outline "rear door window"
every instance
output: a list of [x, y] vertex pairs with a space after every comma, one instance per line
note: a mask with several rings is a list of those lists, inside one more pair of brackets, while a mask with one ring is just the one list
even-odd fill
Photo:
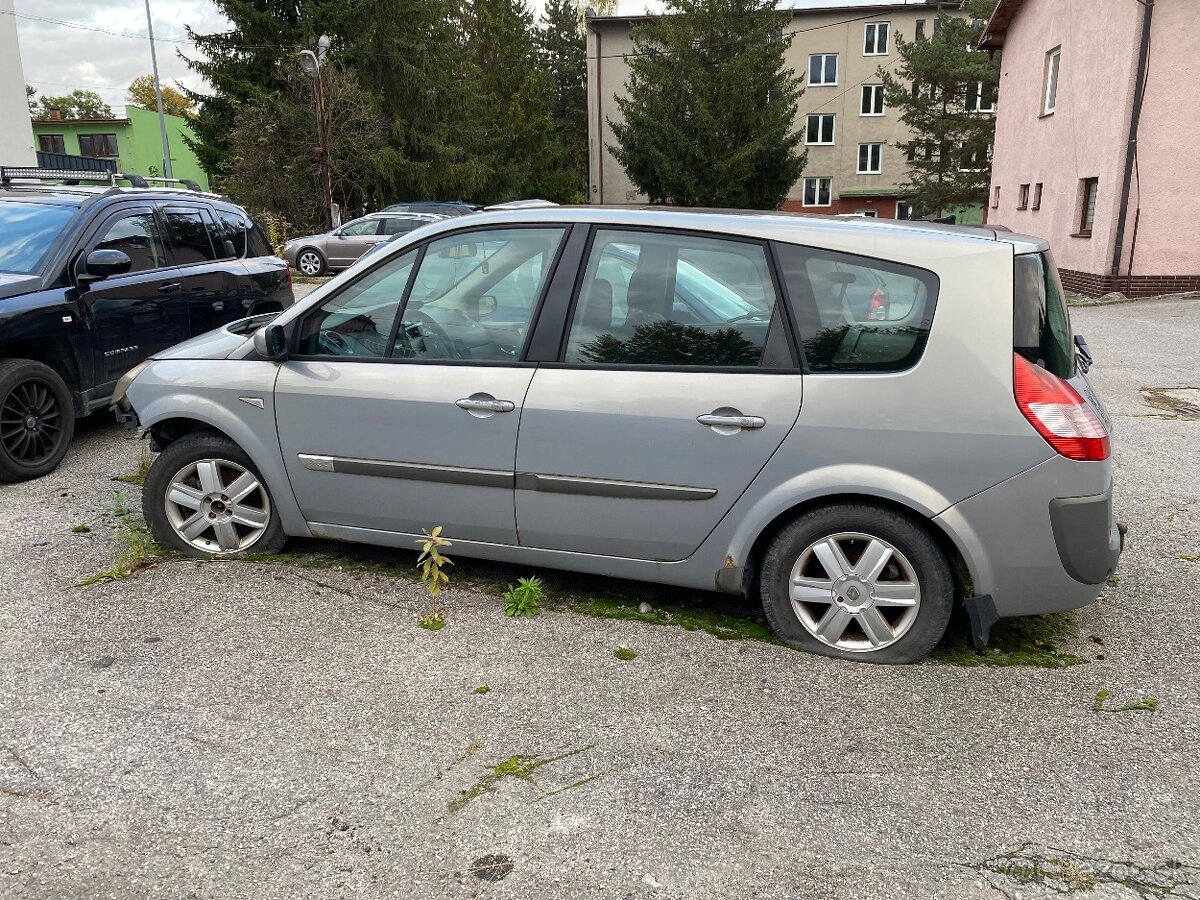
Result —
[[[220, 255], [224, 258], [230, 257], [241, 258], [246, 255], [247, 241], [247, 224], [239, 214], [222, 210], [217, 210], [217, 223]], [[229, 246], [225, 246], [226, 241]]]
[[1014, 351], [1060, 378], [1069, 379], [1075, 375], [1075, 356], [1072, 331], [1065, 296], [1061, 287], [1057, 270], [1048, 252], [1017, 255], [1014, 262]]
[[764, 247], [756, 243], [670, 233], [600, 230], [593, 242], [569, 333], [564, 362], [577, 364], [690, 367], [787, 368], [793, 363], [776, 307], [776, 298]]
[[199, 210], [175, 208], [167, 208], [164, 213], [167, 225], [167, 229], [174, 252], [176, 265], [185, 265], [209, 261], [219, 258], [213, 246], [205, 216]]
[[788, 244], [775, 245], [782, 279], [799, 329], [806, 362], [812, 372], [899, 372], [913, 367], [923, 354], [935, 309], [939, 283], [937, 277], [928, 271], [884, 260]]

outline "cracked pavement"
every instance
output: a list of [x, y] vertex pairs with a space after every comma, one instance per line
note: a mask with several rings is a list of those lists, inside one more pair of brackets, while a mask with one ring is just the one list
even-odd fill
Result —
[[[432, 604], [415, 583], [346, 566], [316, 570], [267, 563], [165, 561], [125, 581], [78, 588], [80, 579], [111, 565], [115, 532], [109, 506], [116, 476], [136, 468], [137, 441], [101, 419], [86, 423], [62, 470], [35, 483], [0, 486], [0, 896], [7, 898], [786, 898], [1085, 898], [1200, 897], [1200, 696], [1200, 562], [1200, 527], [1199, 422], [1146, 405], [1141, 388], [1199, 388], [1200, 300], [1177, 300], [1075, 309], [1072, 316], [1097, 357], [1092, 379], [1116, 420], [1117, 510], [1132, 527], [1118, 582], [1079, 616], [1080, 636], [1063, 647], [1090, 662], [1064, 669], [863, 666], [812, 657], [764, 643], [719, 640], [702, 632], [552, 612], [530, 621], [506, 619], [498, 596], [454, 585]], [[1092, 702], [1100, 689], [1117, 705], [1151, 695], [1159, 709], [1097, 715]], [[446, 609], [446, 628], [426, 632], [416, 620], [435, 606]], [[618, 644], [637, 650], [633, 661], [612, 656]], [[456, 810], [454, 800], [487, 785]], [[497, 569], [510, 582], [525, 570]]]

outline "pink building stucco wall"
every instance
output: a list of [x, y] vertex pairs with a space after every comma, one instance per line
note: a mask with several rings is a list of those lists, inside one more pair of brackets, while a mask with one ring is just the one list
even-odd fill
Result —
[[[1200, 56], [1195, 52], [1194, 37], [1200, 4], [1197, 0], [1156, 0], [1151, 33], [1151, 48], [1144, 103], [1140, 122], [1137, 159], [1140, 172], [1140, 198], [1137, 178], [1133, 181], [1122, 271], [1126, 272], [1132, 248], [1134, 275], [1200, 275], [1200, 239], [1196, 235], [1200, 213]], [[1135, 247], [1131, 247], [1136, 209], [1140, 207]]]
[[[1065, 3], [1060, 0], [1026, 0], [1007, 33], [1002, 53], [991, 195], [988, 202], [988, 221], [1048, 240], [1060, 268], [1106, 274], [1113, 246], [1136, 61], [1141, 6], [1132, 0], [1106, 0], [1102, 3]], [[1078, 226], [1080, 179], [1099, 178], [1094, 227], [1090, 238], [1072, 237]], [[1042, 116], [1047, 52], [1062, 46], [1055, 113]], [[1019, 185], [1043, 183], [1040, 209], [1018, 210]], [[999, 207], [991, 208], [997, 186], [1000, 190]]]

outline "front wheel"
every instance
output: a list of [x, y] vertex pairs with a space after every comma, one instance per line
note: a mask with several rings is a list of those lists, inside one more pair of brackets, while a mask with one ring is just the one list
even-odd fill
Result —
[[298, 254], [297, 259], [297, 267], [305, 276], [315, 277], [323, 274], [326, 268], [326, 261], [319, 251], [312, 249], [305, 249]]
[[55, 470], [69, 449], [75, 426], [74, 410], [70, 392], [62, 378], [52, 369], [37, 361], [20, 359], [0, 360], [0, 482], [18, 482], [41, 477]]
[[143, 491], [143, 511], [157, 541], [167, 548], [192, 557], [230, 556], [246, 552], [275, 553], [282, 549], [287, 539], [263, 478], [248, 455], [230, 439], [211, 431], [189, 433], [170, 445], [156, 459], [147, 476]]
[[867, 662], [901, 664], [916, 662], [928, 654], [945, 632], [953, 607], [953, 581], [948, 561], [929, 533], [914, 521], [892, 510], [867, 505], [845, 504], [816, 509], [802, 515], [780, 531], [765, 556], [760, 588], [765, 612], [776, 634], [792, 647], [819, 654]]

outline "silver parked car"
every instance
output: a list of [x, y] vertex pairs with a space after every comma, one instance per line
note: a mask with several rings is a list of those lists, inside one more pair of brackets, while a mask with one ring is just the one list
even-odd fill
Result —
[[318, 276], [330, 271], [338, 271], [349, 267], [378, 243], [390, 240], [394, 236], [412, 231], [421, 226], [448, 218], [445, 214], [394, 212], [371, 214], [351, 221], [329, 232], [299, 237], [287, 241], [281, 254], [291, 267], [309, 276]]
[[960, 602], [980, 644], [996, 618], [1070, 609], [1093, 602], [1121, 552], [1123, 530], [1114, 521], [1108, 419], [1085, 379], [1086, 344], [1076, 343], [1049, 248], [1038, 239], [987, 229], [765, 214], [555, 207], [445, 221], [392, 244], [280, 315], [230, 326], [172, 349], [126, 375], [117, 391], [122, 414], [148, 428], [159, 455], [144, 486], [144, 511], [160, 543], [193, 556], [278, 551], [288, 536], [313, 536], [412, 549], [423, 528], [442, 525], [457, 554], [744, 594], [760, 600], [779, 638], [803, 650], [874, 662], [912, 662], [930, 652]]

